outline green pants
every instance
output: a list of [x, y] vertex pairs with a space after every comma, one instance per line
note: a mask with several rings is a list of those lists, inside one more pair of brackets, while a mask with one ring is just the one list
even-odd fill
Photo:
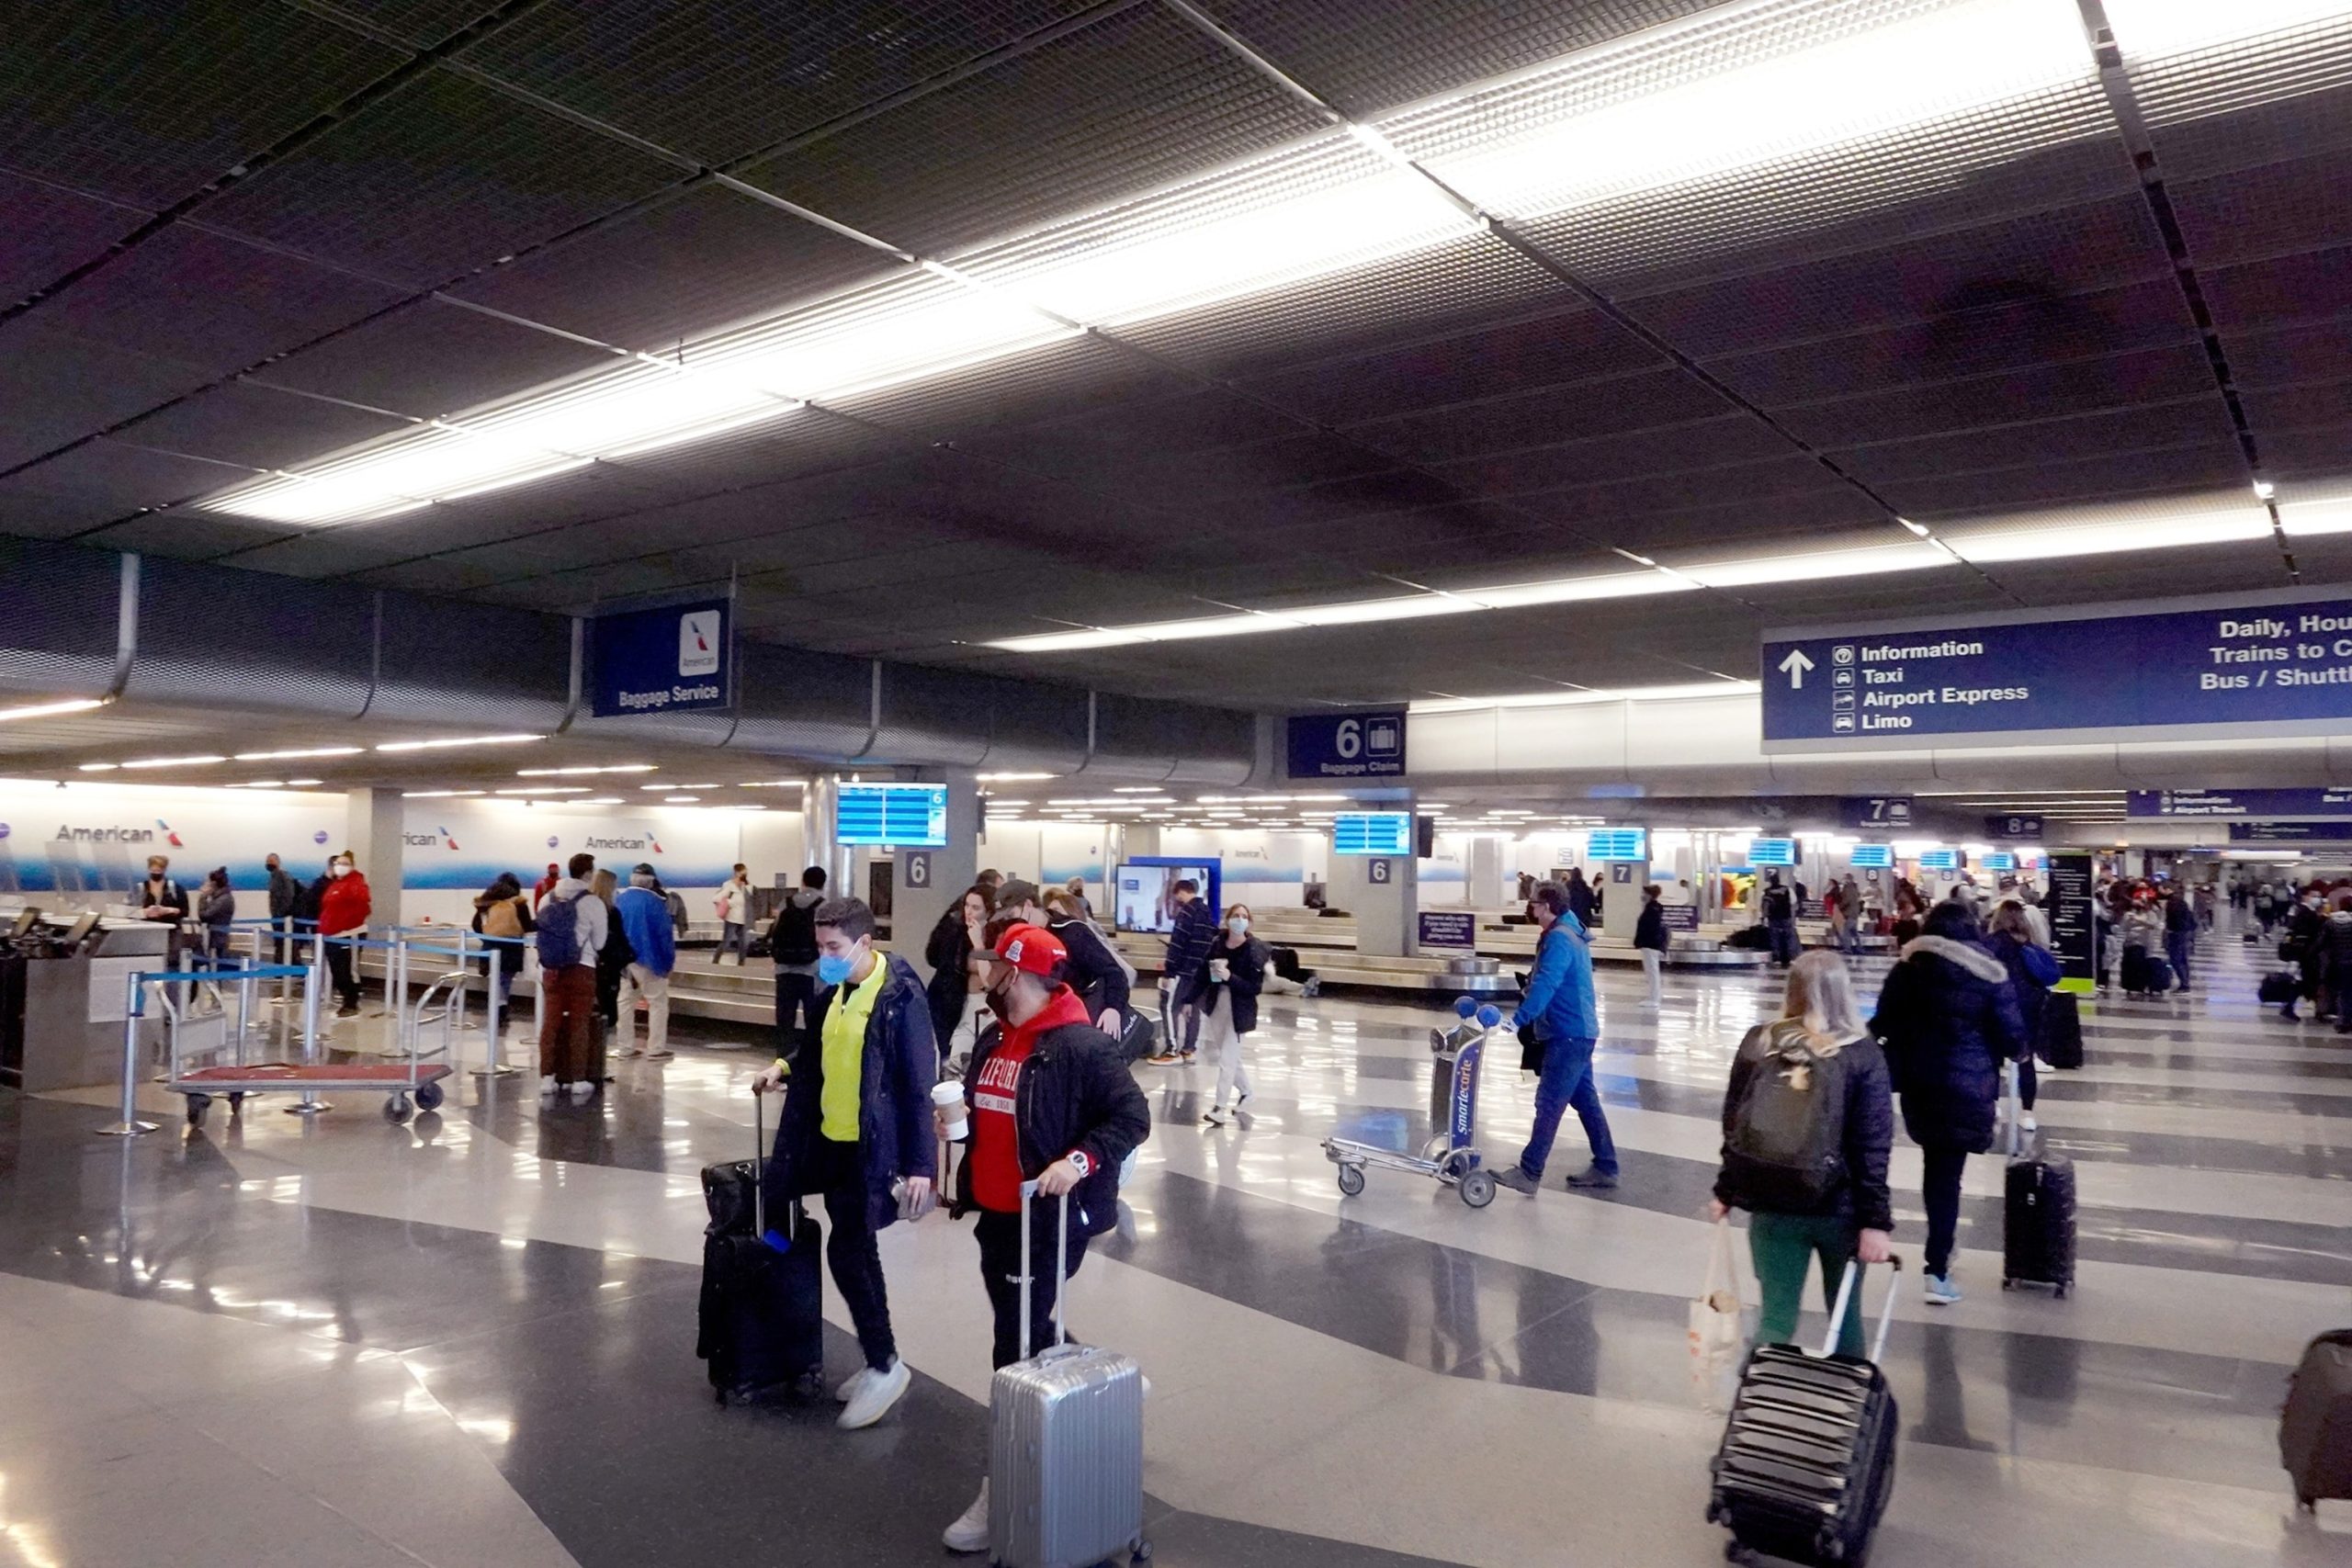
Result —
[[[1854, 1256], [1859, 1230], [1849, 1217], [1752, 1213], [1748, 1231], [1751, 1255], [1762, 1298], [1757, 1336], [1760, 1343], [1794, 1344], [1805, 1276], [1815, 1255], [1820, 1258], [1825, 1310], [1833, 1305], [1844, 1268]], [[1865, 1353], [1862, 1314], [1858, 1301], [1850, 1303], [1839, 1332], [1837, 1353], [1859, 1359]], [[1861, 1280], [1858, 1277], [1856, 1293], [1860, 1293]]]

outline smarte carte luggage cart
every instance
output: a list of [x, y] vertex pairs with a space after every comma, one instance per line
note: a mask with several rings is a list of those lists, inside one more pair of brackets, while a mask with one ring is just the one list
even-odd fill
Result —
[[1485, 1043], [1503, 1018], [1498, 1009], [1463, 995], [1453, 1005], [1459, 1022], [1450, 1030], [1431, 1029], [1430, 1047], [1435, 1059], [1430, 1120], [1434, 1132], [1417, 1156], [1355, 1140], [1328, 1137], [1322, 1147], [1337, 1168], [1337, 1181], [1342, 1195], [1352, 1197], [1364, 1190], [1366, 1167], [1378, 1166], [1429, 1176], [1453, 1186], [1465, 1205], [1482, 1209], [1493, 1201], [1497, 1185], [1492, 1172], [1482, 1166], [1475, 1145], [1476, 1092]]

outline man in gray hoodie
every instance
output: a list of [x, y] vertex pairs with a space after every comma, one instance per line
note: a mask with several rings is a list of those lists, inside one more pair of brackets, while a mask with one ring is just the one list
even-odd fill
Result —
[[605, 903], [591, 892], [587, 880], [594, 871], [594, 856], [583, 852], [571, 855], [566, 874], [549, 892], [537, 911], [537, 942], [543, 998], [539, 1047], [542, 1098], [552, 1099], [567, 1085], [573, 1100], [585, 1101], [597, 1087], [587, 1072], [591, 1031], [601, 1026], [596, 1014], [596, 956], [607, 938], [608, 914]]
[[818, 962], [820, 955], [815, 926], [815, 911], [824, 901], [828, 876], [823, 867], [811, 865], [802, 873], [801, 886], [783, 898], [770, 931], [771, 953], [775, 966], [775, 1020], [778, 1060], [792, 1061], [813, 1025], [819, 984]]

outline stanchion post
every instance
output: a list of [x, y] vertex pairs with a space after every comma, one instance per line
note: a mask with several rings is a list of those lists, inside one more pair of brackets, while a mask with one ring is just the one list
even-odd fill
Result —
[[[304, 1060], [306, 1065], [316, 1065], [320, 1051], [319, 1016], [322, 992], [325, 984], [327, 972], [322, 961], [323, 944], [314, 941], [314, 957], [304, 984], [304, 1017], [303, 1023]], [[317, 1114], [330, 1109], [329, 1105], [317, 1100], [314, 1090], [304, 1089], [297, 1103], [284, 1108], [287, 1113], [306, 1116]]]
[[135, 1113], [135, 1090], [140, 1071], [138, 1033], [141, 1018], [141, 975], [135, 972], [127, 977], [126, 1016], [119, 1121], [95, 1130], [101, 1135], [133, 1137], [158, 1131], [158, 1123], [139, 1120]]

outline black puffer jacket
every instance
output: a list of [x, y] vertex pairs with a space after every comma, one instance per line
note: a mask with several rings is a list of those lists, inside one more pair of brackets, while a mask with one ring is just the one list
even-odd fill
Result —
[[2014, 990], [2003, 964], [1980, 943], [1928, 935], [1908, 942], [1885, 982], [1869, 1029], [1883, 1043], [1894, 1087], [1901, 1094], [1904, 1124], [1913, 1141], [1922, 1146], [1981, 1153], [1992, 1147], [2002, 1063], [2022, 1055], [2027, 1034]]
[[[1020, 1166], [1024, 1179], [1035, 1179], [1048, 1165], [1075, 1150], [1083, 1150], [1093, 1168], [1072, 1191], [1071, 1226], [1089, 1237], [1114, 1225], [1120, 1168], [1127, 1155], [1149, 1137], [1149, 1102], [1109, 1037], [1090, 1025], [1069, 1022], [1040, 1034], [1019, 1077], [1015, 1093]], [[963, 1078], [967, 1103], [1001, 1037], [1001, 1027], [992, 1023], [981, 1033]], [[971, 1160], [959, 1161], [952, 1212], [956, 1217], [970, 1209]]]
[[[871, 1228], [883, 1229], [899, 1217], [890, 1185], [899, 1176], [936, 1178], [937, 1148], [930, 1095], [937, 1076], [938, 1061], [924, 988], [914, 968], [900, 956], [883, 956], [889, 972], [868, 1020], [861, 1062], [860, 1138]], [[823, 1023], [841, 991], [837, 986], [821, 991], [810, 1011], [809, 1036], [816, 1048], [802, 1050], [786, 1082], [785, 1108], [778, 1122], [772, 1157], [765, 1168], [769, 1208], [779, 1213], [788, 1199], [808, 1196], [820, 1190], [809, 1157], [822, 1134]]]
[[1067, 916], [1049, 919], [1047, 930], [1062, 942], [1069, 955], [1066, 979], [1086, 1008], [1090, 1021], [1099, 1021], [1105, 1010], [1116, 1010], [1124, 1021], [1129, 1010], [1131, 989], [1126, 975], [1102, 938], [1086, 920]]
[[[1841, 1145], [1846, 1177], [1812, 1213], [1849, 1216], [1859, 1228], [1893, 1232], [1888, 1172], [1894, 1118], [1887, 1064], [1877, 1043], [1865, 1036], [1842, 1045], [1833, 1059], [1844, 1087]], [[1735, 1057], [1722, 1117], [1728, 1138], [1750, 1078], [1765, 1057], [1770, 1024], [1751, 1029]], [[1726, 1205], [1758, 1213], [1758, 1205], [1742, 1193], [1727, 1169], [1719, 1172], [1713, 1195]]]
[[1212, 983], [1204, 997], [1221, 989], [1230, 998], [1231, 1018], [1237, 1037], [1256, 1031], [1258, 1005], [1271, 953], [1266, 945], [1254, 937], [1247, 938], [1239, 947], [1227, 946], [1222, 932], [1210, 949], [1207, 961], [1227, 960], [1228, 979], [1221, 985]]
[[2323, 973], [2331, 978], [2331, 983], [2339, 989], [2343, 987], [2346, 976], [2352, 974], [2352, 909], [2335, 909], [2327, 914], [2320, 925], [2316, 943], [2323, 961]]

